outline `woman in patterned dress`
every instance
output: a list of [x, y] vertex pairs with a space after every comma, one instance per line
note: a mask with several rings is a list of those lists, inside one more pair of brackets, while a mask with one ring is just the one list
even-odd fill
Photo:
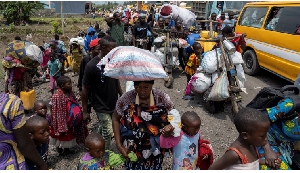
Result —
[[0, 93], [0, 170], [25, 170], [26, 168], [24, 156], [29, 159], [37, 165], [39, 169], [48, 169], [46, 164], [38, 153], [36, 149], [35, 145], [31, 139], [25, 125], [26, 123], [26, 117], [24, 113], [24, 109], [21, 101], [16, 95]]
[[[271, 108], [266, 109], [268, 115], [271, 122], [270, 128], [268, 132], [268, 141], [267, 145], [258, 149], [259, 155], [261, 160], [260, 165], [260, 170], [268, 170], [272, 169], [279, 170], [287, 170], [294, 169], [298, 170], [300, 167], [300, 131], [299, 133], [300, 125], [300, 117], [299, 110], [300, 98], [297, 94], [293, 96], [287, 96], [284, 100], [280, 101], [277, 105]], [[300, 91], [300, 74], [294, 84]]]
[[113, 131], [115, 135], [116, 144], [118, 149], [126, 159], [128, 156], [129, 150], [135, 152], [138, 157], [138, 162], [125, 161], [125, 169], [130, 170], [161, 170], [165, 150], [160, 148], [159, 143], [159, 138], [162, 129], [165, 125], [169, 124], [168, 119], [168, 112], [173, 109], [174, 105], [169, 96], [165, 93], [156, 89], [152, 88], [154, 81], [135, 81], [134, 84], [135, 89], [127, 92], [120, 97], [116, 105], [116, 109], [113, 118]]

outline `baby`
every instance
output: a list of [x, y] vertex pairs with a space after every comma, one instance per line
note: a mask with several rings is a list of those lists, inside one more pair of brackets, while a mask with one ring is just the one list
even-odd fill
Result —
[[[45, 118], [38, 116], [33, 116], [28, 119], [26, 123], [26, 126], [28, 130], [29, 134], [31, 138], [35, 144], [38, 152], [42, 157], [45, 162], [47, 161], [48, 150], [49, 132], [49, 126], [48, 122]], [[36, 170], [37, 168], [37, 166], [30, 160], [25, 158], [26, 166], [27, 170]]]

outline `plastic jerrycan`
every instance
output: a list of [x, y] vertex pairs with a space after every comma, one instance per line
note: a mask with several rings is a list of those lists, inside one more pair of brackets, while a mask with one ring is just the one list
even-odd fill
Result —
[[20, 99], [22, 100], [24, 109], [26, 110], [30, 110], [33, 109], [34, 105], [34, 104], [36, 101], [36, 95], [35, 90], [31, 89], [33, 90], [29, 90], [28, 92], [24, 91], [21, 91], [20, 94]]

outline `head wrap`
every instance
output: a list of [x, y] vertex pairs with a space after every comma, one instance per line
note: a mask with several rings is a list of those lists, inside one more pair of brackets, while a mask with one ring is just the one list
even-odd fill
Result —
[[98, 45], [100, 43], [97, 43], [101, 40], [98, 38], [93, 40], [90, 42], [90, 43], [89, 47], [92, 48]]

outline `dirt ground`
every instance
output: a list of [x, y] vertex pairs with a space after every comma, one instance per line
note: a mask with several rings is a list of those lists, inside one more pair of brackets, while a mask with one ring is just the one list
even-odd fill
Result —
[[[216, 115], [212, 115], [205, 112], [200, 104], [198, 104], [200, 99], [189, 101], [182, 100], [183, 93], [185, 88], [186, 80], [185, 75], [181, 75], [181, 70], [177, 70], [175, 73], [174, 84], [173, 89], [168, 89], [163, 86], [163, 81], [160, 80], [156, 81], [154, 87], [162, 90], [169, 94], [172, 100], [175, 104], [175, 108], [182, 113], [188, 110], [192, 110], [198, 113], [202, 120], [201, 133], [202, 137], [209, 140], [213, 145], [216, 157], [220, 156], [234, 139], [236, 137], [236, 133], [231, 121], [230, 109], [225, 111], [227, 112]], [[72, 170], [76, 169], [79, 160], [85, 152], [85, 148], [82, 146], [73, 148], [76, 150], [76, 154], [64, 156], [59, 156], [54, 148], [50, 147], [48, 160], [49, 168], [56, 170]], [[49, 102], [50, 94], [48, 91], [49, 89], [49, 82], [45, 82], [34, 87], [37, 96], [37, 100], [44, 100]], [[163, 169], [171, 169], [172, 158], [167, 156], [164, 160]], [[92, 131], [97, 125], [97, 119], [94, 113], [92, 115], [92, 121], [89, 125], [89, 129]], [[73, 90], [77, 91], [76, 85], [78, 77], [71, 77], [71, 72], [67, 74], [72, 78], [73, 84]], [[41, 37], [33, 37], [33, 42], [37, 44], [41, 44], [41, 40], [45, 39]], [[0, 54], [2, 58], [5, 54], [5, 49], [1, 49]], [[112, 150], [118, 152], [116, 148], [114, 141], [112, 145]], [[7, 43], [0, 42], [0, 47], [4, 48]], [[0, 85], [0, 92], [4, 92], [4, 86], [5, 85]], [[125, 90], [125, 81], [121, 81], [124, 92]], [[1, 79], [0, 82], [3, 84], [5, 80]], [[25, 35], [21, 35], [21, 38], [25, 38]], [[11, 34], [12, 40], [15, 36]], [[122, 169], [122, 167], [118, 167], [120, 168], [115, 169]], [[0, 70], [0, 74], [2, 73]]]
[[[219, 158], [226, 150], [230, 144], [238, 136], [232, 121], [232, 117], [230, 109], [230, 105], [226, 105], [225, 112], [214, 115], [206, 112], [202, 106], [200, 96], [196, 96], [195, 100], [187, 101], [182, 99], [182, 98], [186, 84], [186, 75], [181, 74], [182, 70], [175, 70], [174, 75], [174, 84], [172, 89], [168, 89], [163, 86], [163, 80], [157, 80], [153, 86], [167, 93], [175, 104], [175, 107], [181, 114], [186, 111], [195, 111], [200, 117], [202, 121], [201, 130], [201, 137], [210, 141], [213, 147], [215, 158]], [[77, 151], [76, 154], [64, 156], [59, 156], [57, 152], [52, 148], [50, 148], [48, 160], [49, 168], [56, 170], [75, 170], [79, 161], [85, 152], [85, 150], [83, 146], [73, 148]], [[257, 87], [263, 87], [269, 85], [273, 85], [282, 86], [287, 83], [274, 75], [264, 72], [262, 77], [248, 77], [246, 74], [247, 80], [246, 87], [249, 87], [248, 94], [242, 97], [246, 98], [245, 103], [248, 103], [258, 92]], [[49, 82], [46, 82], [34, 87], [37, 96], [37, 100], [44, 100], [49, 102], [50, 93], [48, 92], [49, 88]], [[93, 111], [92, 116], [92, 120], [88, 128], [92, 131], [97, 127], [97, 119]], [[171, 157], [165, 157], [163, 165], [163, 170], [170, 169], [172, 161]], [[0, 41], [0, 47], [3, 47], [0, 51], [1, 58], [5, 55], [5, 49], [7, 42]], [[33, 37], [33, 42], [39, 45], [46, 38], [43, 36], [36, 37]], [[76, 93], [77, 77], [71, 77], [70, 73], [68, 73], [73, 82], [73, 89]], [[4, 92], [4, 82], [2, 78], [0, 81], [0, 92]], [[7, 37], [13, 39], [15, 35], [11, 34], [6, 34]], [[114, 141], [111, 149], [117, 152]], [[123, 90], [125, 91], [125, 81], [121, 81]], [[52, 37], [52, 34], [48, 34], [48, 38]], [[20, 35], [23, 39], [26, 35]], [[1, 68], [0, 70], [0, 79], [1, 78]], [[115, 169], [123, 169], [119, 167]]]

